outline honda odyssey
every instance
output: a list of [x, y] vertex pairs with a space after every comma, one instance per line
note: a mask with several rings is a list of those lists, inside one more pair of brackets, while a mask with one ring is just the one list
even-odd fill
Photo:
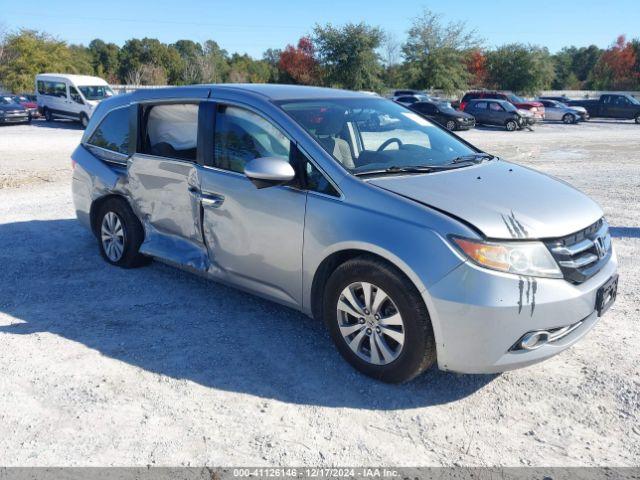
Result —
[[257, 294], [324, 321], [340, 354], [360, 371], [386, 382], [407, 381], [436, 363], [439, 369], [473, 373], [496, 372], [529, 365], [561, 352], [586, 334], [616, 299], [617, 263], [607, 223], [598, 204], [562, 181], [489, 155], [394, 101], [350, 91], [286, 85], [204, 85], [140, 91], [107, 99], [98, 105], [73, 156], [73, 197], [78, 219], [95, 234], [102, 258], [112, 265], [127, 268], [143, 265], [152, 257]]

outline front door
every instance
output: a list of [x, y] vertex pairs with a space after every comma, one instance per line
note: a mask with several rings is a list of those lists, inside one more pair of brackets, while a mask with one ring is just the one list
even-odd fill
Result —
[[209, 266], [201, 230], [200, 200], [197, 192], [199, 187], [197, 155], [198, 119], [198, 103], [193, 103], [179, 104], [162, 104], [142, 107], [138, 152], [133, 155], [128, 168], [129, 187], [134, 208], [145, 227], [145, 240], [141, 247], [141, 253], [162, 258], [201, 271], [207, 271]]
[[203, 199], [203, 232], [209, 254], [210, 272], [219, 278], [292, 306], [300, 307], [302, 300], [302, 255], [306, 192], [290, 186], [280, 186], [258, 189], [244, 174], [244, 166], [250, 160], [263, 157], [279, 157], [293, 159], [295, 149], [290, 141], [276, 126], [259, 114], [240, 107], [218, 104], [216, 110], [215, 128], [213, 166], [202, 168], [200, 176], [200, 194]]

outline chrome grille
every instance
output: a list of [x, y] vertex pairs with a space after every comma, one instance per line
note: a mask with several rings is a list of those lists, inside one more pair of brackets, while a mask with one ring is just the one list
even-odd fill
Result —
[[562, 237], [544, 241], [561, 269], [565, 279], [573, 283], [582, 283], [595, 275], [610, 258], [612, 251], [612, 244], [608, 224], [603, 218], [581, 231]]

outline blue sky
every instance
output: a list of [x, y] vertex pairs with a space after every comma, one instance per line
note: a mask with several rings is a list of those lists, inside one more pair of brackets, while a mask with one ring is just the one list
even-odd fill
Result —
[[414, 16], [425, 6], [442, 14], [446, 20], [462, 20], [477, 31], [489, 47], [515, 41], [546, 46], [553, 52], [567, 45], [585, 46], [592, 43], [605, 48], [620, 34], [625, 33], [629, 37], [640, 37], [640, 0], [587, 0], [575, 1], [557, 0], [515, 1], [491, 0], [398, 0], [394, 1], [358, 0], [311, 0], [295, 1], [273, 0], [140, 0], [110, 0], [94, 1], [80, 0], [30, 1], [0, 0], [0, 25], [6, 30], [29, 28], [45, 31], [71, 43], [87, 43], [95, 37], [121, 45], [127, 38], [148, 36], [170, 43], [183, 38], [201, 42], [212, 38], [230, 52], [246, 52], [257, 58], [268, 48], [280, 48], [311, 32], [315, 24], [330, 22], [337, 25], [362, 21], [382, 27], [402, 42]]

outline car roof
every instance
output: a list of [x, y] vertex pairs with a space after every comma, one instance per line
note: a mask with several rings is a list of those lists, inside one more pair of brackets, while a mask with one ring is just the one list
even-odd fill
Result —
[[99, 77], [84, 75], [69, 74], [59, 73], [45, 73], [43, 74], [39, 74], [36, 76], [36, 80], [60, 80], [62, 79], [71, 81], [77, 85], [83, 86], [86, 85], [108, 85], [108, 83], [103, 79]]

